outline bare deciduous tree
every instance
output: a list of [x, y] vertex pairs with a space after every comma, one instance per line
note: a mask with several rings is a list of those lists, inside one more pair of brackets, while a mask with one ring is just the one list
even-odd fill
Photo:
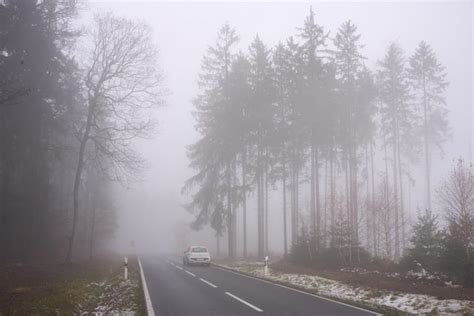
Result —
[[86, 63], [84, 81], [86, 100], [84, 119], [79, 126], [79, 151], [73, 191], [73, 224], [66, 261], [70, 263], [75, 238], [79, 205], [79, 193], [85, 161], [89, 158], [99, 170], [112, 179], [122, 181], [139, 170], [142, 162], [131, 146], [131, 141], [139, 137], [146, 137], [153, 127], [154, 123], [148, 110], [162, 105], [163, 91], [162, 87], [163, 77], [157, 65], [157, 51], [151, 38], [151, 29], [145, 24], [106, 14], [96, 16], [94, 20], [94, 29], [91, 34], [92, 42], [90, 58]]
[[473, 246], [474, 242], [474, 172], [472, 164], [469, 165], [460, 159], [455, 167], [444, 181], [438, 190], [438, 193], [441, 206], [450, 224], [455, 226], [466, 252], [466, 257], [470, 259], [470, 250]]

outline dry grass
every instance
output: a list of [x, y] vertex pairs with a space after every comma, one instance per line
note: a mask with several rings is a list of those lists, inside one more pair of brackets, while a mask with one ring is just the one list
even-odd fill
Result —
[[90, 313], [98, 310], [102, 311], [117, 310], [125, 311], [129, 310], [138, 315], [143, 315], [143, 304], [140, 285], [138, 266], [135, 260], [130, 260], [130, 281], [124, 281], [122, 277], [122, 261], [120, 257], [109, 256], [86, 262], [67, 265], [58, 264], [12, 265], [0, 267], [0, 315], [78, 315], [82, 313]]

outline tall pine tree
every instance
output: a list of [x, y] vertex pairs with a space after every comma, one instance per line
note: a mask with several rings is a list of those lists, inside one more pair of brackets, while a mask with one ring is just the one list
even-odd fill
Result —
[[448, 128], [446, 102], [444, 94], [448, 84], [444, 67], [439, 62], [435, 54], [430, 46], [426, 42], [421, 41], [415, 52], [410, 58], [408, 72], [416, 103], [419, 106], [417, 110], [420, 114], [421, 126], [424, 145], [425, 167], [425, 178], [426, 208], [432, 211], [431, 184], [431, 163], [433, 146], [438, 146], [440, 150], [447, 138]]

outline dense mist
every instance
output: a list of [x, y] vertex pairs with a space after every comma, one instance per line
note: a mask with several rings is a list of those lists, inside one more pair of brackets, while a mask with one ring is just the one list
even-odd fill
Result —
[[[160, 47], [160, 56], [167, 80], [166, 84], [171, 93], [168, 97], [168, 106], [159, 112], [160, 128], [157, 137], [140, 145], [150, 164], [143, 183], [121, 194], [120, 210], [124, 220], [117, 236], [121, 245], [126, 245], [131, 238], [144, 239], [139, 243], [151, 251], [159, 250], [176, 251], [190, 243], [206, 244], [216, 253], [216, 242], [213, 231], [205, 224], [199, 232], [188, 227], [197, 218], [184, 208], [192, 199], [190, 194], [182, 194], [183, 183], [195, 173], [189, 165], [186, 147], [196, 142], [201, 136], [194, 129], [196, 121], [192, 114], [195, 109], [193, 102], [200, 92], [197, 84], [207, 47], [214, 47], [220, 27], [228, 22], [240, 38], [233, 48], [233, 53], [248, 54], [249, 47], [257, 34], [272, 55], [278, 42], [285, 43], [290, 36], [300, 43], [298, 36], [310, 9], [310, 5], [282, 3], [153, 4], [149, 3], [138, 6], [128, 3], [117, 4], [99, 3], [96, 7], [146, 19], [154, 27]], [[471, 13], [465, 4], [412, 4], [408, 3], [394, 4], [342, 4], [315, 3], [313, 7], [315, 22], [328, 33], [327, 50], [335, 49], [332, 42], [343, 22], [350, 20], [357, 28], [363, 64], [375, 75], [391, 43], [395, 43], [402, 50], [406, 68], [420, 41], [428, 43], [445, 70], [447, 86], [443, 94], [446, 102], [447, 133], [441, 149], [433, 148], [431, 167], [433, 196], [441, 180], [455, 164], [458, 158], [469, 160], [471, 156], [472, 138], [472, 75], [472, 48]], [[404, 205], [406, 234], [409, 234], [418, 213], [426, 207], [424, 161], [421, 144], [415, 162], [404, 161], [410, 174], [404, 177]], [[269, 252], [282, 253], [284, 249], [283, 235], [281, 183], [277, 182], [269, 188], [268, 216]], [[250, 192], [247, 200], [248, 246], [250, 254], [257, 255], [257, 191]], [[302, 217], [310, 221], [310, 183], [306, 171], [302, 171], [302, 181], [299, 198]], [[385, 170], [385, 161], [380, 140], [374, 156], [376, 187]], [[242, 253], [242, 205], [237, 208], [237, 252]], [[360, 203], [364, 203], [366, 171], [362, 165], [360, 172]], [[325, 166], [323, 162], [320, 167], [321, 179], [321, 204], [324, 209], [324, 189]], [[433, 212], [441, 212], [438, 198], [432, 196]], [[179, 13], [185, 23], [175, 24], [174, 15]], [[221, 240], [222, 252], [226, 247], [226, 232]], [[361, 164], [365, 164], [364, 148], [360, 158]], [[458, 63], [461, 58], [467, 63]], [[453, 39], [452, 33], [459, 34]], [[361, 242], [366, 243], [364, 235]]]
[[[288, 255], [299, 239], [331, 248], [337, 224], [348, 234], [348, 249], [363, 249], [372, 255], [399, 260], [409, 246], [417, 216], [429, 209], [444, 223], [449, 221], [439, 190], [462, 159], [467, 166], [472, 160], [473, 135], [472, 86], [472, 6], [468, 2], [450, 3], [270, 3], [189, 3], [117, 1], [61, 2], [53, 6], [3, 1], [2, 12], [2, 55], [2, 205], [3, 245], [12, 245], [4, 260], [25, 260], [42, 257], [40, 249], [48, 248], [56, 259], [92, 256], [103, 249], [125, 252], [180, 253], [190, 244], [207, 245], [213, 254], [256, 257]], [[45, 87], [34, 90], [34, 82], [45, 82]], [[11, 243], [21, 239], [21, 247]], [[38, 60], [30, 59], [37, 50]], [[32, 25], [45, 25], [34, 31]], [[119, 44], [123, 51], [113, 50]]]
[[470, 315], [474, 314], [474, 7], [473, 1], [302, 1], [291, 1], [27, 0], [0, 0], [0, 315], [256, 315]]

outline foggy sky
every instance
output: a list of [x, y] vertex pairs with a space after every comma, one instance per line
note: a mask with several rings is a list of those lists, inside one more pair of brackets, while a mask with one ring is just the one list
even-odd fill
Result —
[[[176, 243], [215, 243], [207, 240], [211, 233], [185, 233], [187, 224], [193, 218], [181, 207], [189, 198], [182, 196], [180, 192], [184, 182], [194, 172], [187, 167], [186, 147], [198, 139], [191, 113], [193, 106], [191, 102], [198, 92], [196, 81], [200, 69], [201, 59], [208, 45], [213, 45], [218, 28], [228, 21], [237, 31], [241, 40], [238, 46], [244, 53], [257, 33], [267, 46], [271, 47], [298, 32], [296, 28], [301, 27], [311, 4], [316, 14], [316, 21], [334, 36], [341, 23], [349, 19], [357, 25], [364, 47], [361, 52], [368, 58], [367, 64], [373, 71], [377, 61], [383, 57], [387, 46], [392, 40], [398, 42], [404, 50], [406, 57], [410, 56], [420, 41], [424, 40], [431, 45], [440, 62], [446, 67], [450, 84], [446, 94], [452, 138], [446, 145], [444, 159], [437, 153], [433, 160], [433, 185], [443, 176], [456, 158], [470, 159], [474, 141], [472, 126], [474, 121], [473, 106], [473, 24], [474, 6], [468, 2], [448, 3], [418, 3], [401, 2], [397, 3], [313, 2], [286, 3], [280, 2], [214, 2], [200, 3], [196, 1], [179, 3], [151, 1], [102, 1], [91, 3], [83, 13], [85, 22], [93, 11], [110, 11], [118, 15], [144, 20], [153, 27], [155, 40], [160, 52], [160, 65], [166, 75], [166, 86], [171, 93], [167, 98], [167, 107], [156, 112], [160, 122], [158, 133], [149, 140], [139, 142], [139, 150], [148, 161], [149, 168], [144, 175], [144, 181], [133, 185], [130, 189], [118, 188], [116, 205], [119, 209], [120, 219], [117, 243], [123, 250], [133, 238], [142, 250], [156, 249], [167, 250], [175, 248]], [[270, 211], [270, 237], [275, 236], [275, 242], [270, 242], [270, 248], [281, 249], [281, 228], [276, 224], [279, 219]], [[420, 191], [411, 192], [414, 203], [423, 201]], [[249, 222], [256, 216], [253, 204], [249, 206]], [[249, 225], [249, 239], [253, 239], [255, 228]], [[279, 201], [271, 201], [276, 206]]]

